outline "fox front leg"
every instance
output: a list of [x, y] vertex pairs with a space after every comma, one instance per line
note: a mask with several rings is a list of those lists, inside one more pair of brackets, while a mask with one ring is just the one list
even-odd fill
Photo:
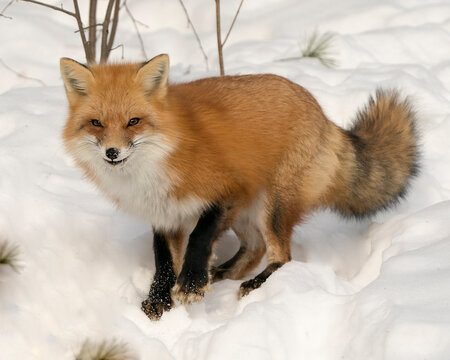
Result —
[[183, 304], [189, 304], [201, 300], [204, 296], [208, 289], [210, 284], [209, 266], [214, 242], [218, 239], [222, 232], [228, 228], [236, 212], [233, 206], [223, 206], [214, 205], [204, 211], [190, 236], [185, 255], [183, 266], [175, 285], [175, 292], [179, 300]]
[[169, 311], [173, 305], [173, 301], [171, 295], [171, 290], [176, 281], [176, 276], [174, 268], [174, 260], [176, 263], [176, 244], [181, 243], [182, 238], [182, 234], [165, 234], [155, 231], [154, 234], [154, 241], [153, 245], [154, 249], [156, 271], [149, 293], [148, 298], [142, 302], [142, 309], [147, 316], [152, 320], [159, 320], [161, 317], [164, 311]]

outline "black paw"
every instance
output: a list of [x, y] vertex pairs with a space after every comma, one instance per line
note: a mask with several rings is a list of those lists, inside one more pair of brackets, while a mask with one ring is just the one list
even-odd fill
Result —
[[164, 311], [168, 311], [173, 307], [173, 302], [171, 297], [170, 290], [166, 291], [163, 293], [154, 293], [150, 292], [148, 298], [142, 302], [141, 308], [144, 312], [152, 321], [156, 321], [160, 319]]
[[239, 298], [248, 295], [251, 291], [260, 287], [267, 279], [271, 274], [284, 264], [281, 262], [273, 262], [275, 263], [268, 264], [264, 270], [258, 275], [256, 277], [241, 284], [239, 292]]
[[265, 281], [265, 279], [261, 279], [257, 277], [255, 278], [244, 282], [240, 285], [239, 294], [239, 298], [241, 298], [247, 295], [253, 290], [259, 288]]
[[177, 297], [179, 301], [183, 304], [188, 304], [200, 301], [208, 290], [210, 285], [209, 282], [209, 277], [207, 272], [200, 272], [182, 271], [179, 276], [176, 283], [174, 290]]

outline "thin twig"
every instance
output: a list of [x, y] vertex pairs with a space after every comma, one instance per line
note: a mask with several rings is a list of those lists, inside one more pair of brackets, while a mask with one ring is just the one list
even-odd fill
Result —
[[104, 19], [102, 33], [101, 51], [101, 55], [100, 62], [102, 63], [106, 62], [108, 56], [107, 51], [107, 45], [109, 26], [112, 10], [115, 3], [115, 0], [109, 0]]
[[77, 0], [73, 0], [74, 7], [75, 13], [75, 18], [77, 22], [78, 27], [80, 31], [80, 35], [85, 53], [86, 57], [86, 59], [88, 63], [95, 62], [95, 58], [93, 58], [91, 53], [89, 50], [88, 44], [85, 33], [83, 29], [84, 27], [81, 18], [78, 2]]
[[198, 34], [191, 20], [187, 10], [184, 4], [183, 0], [179, 0], [180, 4], [182, 7], [187, 19], [188, 23], [188, 25], [190, 25], [193, 31], [199, 46], [204, 58], [206, 66], [207, 71], [209, 71], [208, 60], [208, 58], [205, 52]]
[[150, 26], [136, 19], [135, 18], [136, 23], [146, 28], [150, 28]]
[[86, 29], [89, 29], [89, 35], [88, 33], [89, 40], [89, 44], [88, 46], [90, 50], [90, 55], [94, 60], [96, 57], [96, 27], [101, 24], [97, 24], [96, 16], [97, 4], [97, 0], [90, 0], [89, 15], [89, 27]]
[[88, 63], [95, 61], [95, 58], [93, 58], [88, 45], [84, 31], [84, 27], [81, 18], [78, 2], [77, 0], [73, 0], [74, 8], [74, 12], [69, 11], [62, 8], [35, 0], [22, 0], [20, 1], [28, 2], [46, 7], [66, 14], [75, 18], [76, 19], [82, 42], [86, 57]]
[[117, 29], [119, 17], [120, 4], [120, 0], [116, 0], [115, 3], [113, 18], [112, 23], [111, 31], [109, 34], [109, 39], [107, 45], [107, 59], [108, 57], [113, 45], [115, 36]]
[[232, 22], [228, 31], [225, 38], [222, 43], [222, 46], [223, 48], [229, 36], [234, 25], [239, 14], [241, 8], [244, 1], [245, 0], [241, 0], [241, 1]]
[[118, 49], [120, 46], [121, 50], [122, 48], [121, 59], [124, 60], [124, 45], [122, 44], [120, 44], [115, 47], [111, 49], [111, 53], [114, 50]]
[[[102, 25], [100, 22], [99, 24], [89, 25], [91, 26], [86, 26], [82, 29], [85, 30], [90, 30], [92, 28], [99, 27], [97, 26], [102, 26]], [[78, 33], [81, 31], [79, 30], [75, 30], [74, 33]], [[94, 33], [95, 35], [95, 30]]]
[[27, 76], [13, 69], [9, 66], [1, 59], [0, 60], [0, 64], [5, 68], [20, 78], [38, 82], [40, 85], [45, 86], [47, 85], [41, 80], [36, 78], [35, 78]]
[[21, 0], [21, 1], [33, 3], [39, 5], [50, 8], [54, 10], [59, 11], [71, 16], [76, 17], [76, 14], [73, 12], [66, 10], [61, 7], [59, 7], [44, 3], [39, 1], [33, 0]]
[[0, 17], [3, 17], [8, 19], [12, 19], [13, 18], [5, 15], [4, 16], [4, 12], [11, 6], [14, 1], [15, 0], [10, 0], [10, 2], [4, 7], [0, 13]]
[[223, 52], [222, 49], [221, 33], [220, 16], [220, 0], [215, 0], [216, 6], [216, 29], [217, 37], [218, 53], [219, 57], [220, 75], [223, 76], [224, 74]]
[[144, 43], [138, 28], [137, 23], [138, 23], [128, 7], [127, 4], [126, 0], [125, 0], [122, 6], [124, 6], [127, 13], [132, 21], [134, 26], [139, 40], [142, 53], [144, 57], [144, 59], [147, 59], [147, 56], [145, 50]]

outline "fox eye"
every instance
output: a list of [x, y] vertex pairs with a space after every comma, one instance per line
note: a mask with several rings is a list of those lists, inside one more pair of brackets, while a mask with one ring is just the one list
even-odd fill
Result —
[[136, 125], [140, 122], [140, 118], [135, 117], [135, 118], [130, 119], [128, 124], [127, 127], [131, 126], [135, 126]]
[[98, 127], [103, 127], [103, 126], [99, 120], [95, 119], [91, 119], [91, 121], [90, 121], [93, 126]]

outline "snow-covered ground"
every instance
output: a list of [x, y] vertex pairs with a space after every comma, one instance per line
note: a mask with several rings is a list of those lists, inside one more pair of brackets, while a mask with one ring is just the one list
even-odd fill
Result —
[[[85, 60], [72, 17], [26, 3], [13, 3], [5, 14], [13, 19], [0, 17], [0, 60], [9, 67], [36, 80], [19, 77], [0, 64], [0, 237], [20, 245], [23, 266], [21, 274], [0, 268], [0, 359], [73, 359], [83, 341], [116, 338], [127, 342], [138, 359], [260, 359], [449, 360], [450, 356], [450, 1], [404, 0], [378, 1], [368, 0], [246, 0], [224, 51], [227, 74], [270, 72], [285, 76], [307, 88], [317, 97], [330, 119], [345, 127], [378, 86], [397, 88], [412, 98], [418, 113], [422, 145], [421, 174], [413, 183], [406, 201], [396, 208], [365, 222], [346, 221], [327, 211], [312, 215], [304, 225], [297, 227], [293, 239], [293, 261], [280, 269], [260, 288], [238, 302], [236, 295], [240, 282], [227, 280], [214, 284], [202, 303], [173, 309], [158, 322], [151, 322], [140, 309], [155, 270], [150, 227], [117, 210], [86, 181], [63, 150], [60, 133], [68, 110], [57, 63], [62, 56]], [[171, 56], [171, 81], [184, 81], [218, 74], [213, 1], [195, 0], [185, 1], [209, 58], [209, 71], [177, 0], [128, 0], [135, 17], [149, 26], [140, 26], [148, 58], [164, 52]], [[313, 58], [287, 62], [278, 60], [299, 55], [299, 44], [315, 29], [334, 32], [338, 67], [329, 69]], [[116, 43], [124, 44], [126, 60], [144, 60], [134, 28], [126, 13], [122, 12]], [[231, 256], [237, 245], [233, 233], [226, 233], [217, 250], [219, 260]], [[227, 30], [240, 0], [225, 0], [222, 11], [223, 33]], [[113, 59], [121, 59], [121, 50], [114, 51]], [[10, 0], [0, 0], [0, 11]], [[71, 0], [62, 3], [70, 10]]]

